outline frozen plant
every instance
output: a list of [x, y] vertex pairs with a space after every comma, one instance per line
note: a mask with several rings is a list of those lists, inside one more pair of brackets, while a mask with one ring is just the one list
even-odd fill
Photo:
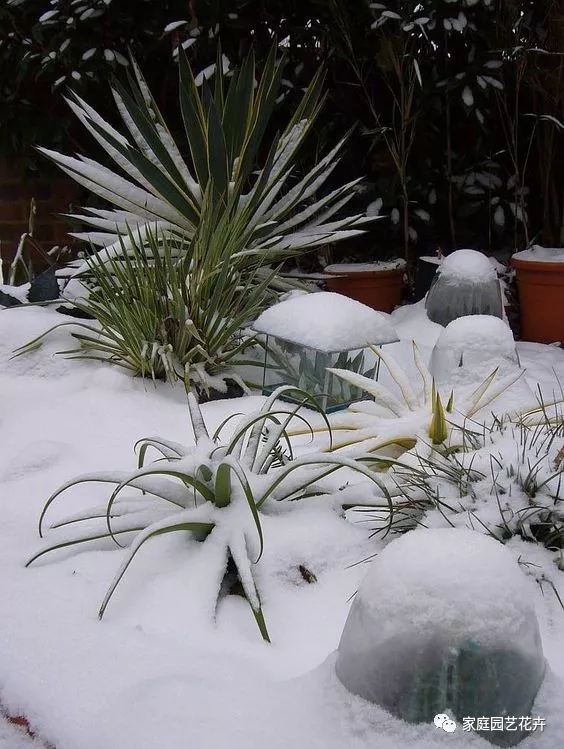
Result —
[[[327, 450], [347, 454], [381, 467], [387, 463], [381, 456], [396, 457], [418, 445], [423, 449], [433, 449], [424, 445], [455, 445], [468, 438], [469, 430], [465, 428], [466, 422], [491, 403], [521, 377], [522, 371], [498, 378], [498, 367], [477, 385], [461, 387], [445, 396], [441, 394], [421, 356], [417, 345], [413, 342], [413, 360], [421, 381], [421, 387], [417, 388], [408, 375], [387, 351], [371, 346], [369, 347], [387, 371], [397, 387], [397, 394], [378, 381], [344, 369], [330, 368], [331, 373], [362, 391], [372, 399], [351, 404], [346, 411], [331, 415], [330, 420], [333, 439]], [[304, 433], [297, 426], [292, 434]], [[322, 424], [316, 431], [322, 432], [326, 429]]]
[[[189, 411], [196, 445], [188, 447], [160, 438], [144, 438], [137, 443], [138, 467], [134, 472], [108, 472], [85, 475], [67, 482], [49, 497], [39, 518], [39, 535], [43, 536], [46, 513], [61, 494], [78, 483], [97, 482], [114, 484], [115, 488], [104, 505], [60, 520], [51, 525], [52, 530], [63, 529], [63, 537], [50, 542], [27, 561], [28, 566], [48, 553], [73, 546], [111, 540], [119, 546], [126, 542], [129, 547], [99, 609], [100, 619], [133, 559], [147, 541], [164, 534], [183, 532], [195, 540], [215, 547], [214, 561], [209, 569], [210, 585], [214, 585], [216, 601], [230, 569], [234, 569], [244, 595], [249, 603], [263, 639], [270, 640], [252, 567], [260, 560], [264, 543], [260, 514], [268, 511], [269, 504], [275, 502], [278, 509], [291, 510], [293, 502], [324, 493], [316, 483], [341, 468], [349, 468], [371, 479], [385, 496], [386, 491], [381, 481], [369, 470], [351, 460], [313, 452], [294, 458], [287, 432], [288, 423], [295, 418], [306, 421], [298, 412], [303, 404], [308, 403], [319, 410], [314, 399], [301, 391], [302, 402], [289, 412], [276, 407], [276, 400], [293, 388], [283, 387], [274, 392], [257, 412], [243, 419], [235, 428], [233, 436], [224, 444], [218, 440], [225, 423], [210, 437], [197, 401], [192, 392], [188, 394]], [[163, 457], [145, 466], [148, 448], [155, 448]], [[126, 487], [140, 490], [142, 495], [122, 499], [121, 494]]]
[[[563, 569], [564, 529], [564, 418], [561, 400], [547, 403], [541, 400], [536, 408], [510, 418], [494, 419], [493, 424], [481, 432], [474, 428], [471, 439], [457, 449], [434, 446], [432, 450], [414, 451], [398, 460], [391, 460], [386, 478], [390, 492], [394, 495], [394, 526], [402, 532], [420, 525], [467, 526], [504, 542], [516, 536], [542, 545], [556, 553], [555, 562]], [[371, 516], [376, 523], [384, 521], [383, 529], [389, 530], [389, 512], [384, 506], [381, 512]]]

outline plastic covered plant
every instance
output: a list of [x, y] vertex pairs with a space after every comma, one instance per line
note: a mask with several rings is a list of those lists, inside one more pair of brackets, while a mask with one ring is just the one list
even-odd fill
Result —
[[[346, 467], [366, 476], [388, 496], [382, 482], [368, 469], [346, 458], [313, 452], [295, 458], [287, 431], [288, 425], [293, 418], [308, 423], [299, 411], [306, 402], [319, 411], [330, 429], [325, 416], [312, 397], [301, 390], [302, 401], [290, 411], [275, 406], [277, 399], [295, 388], [281, 387], [266, 400], [260, 410], [246, 417], [236, 426], [233, 436], [224, 444], [218, 440], [225, 421], [211, 438], [194, 394], [188, 393], [189, 411], [196, 444], [188, 447], [160, 438], [144, 438], [137, 443], [138, 467], [135, 472], [109, 472], [84, 475], [67, 482], [48, 498], [40, 517], [39, 532], [43, 537], [45, 516], [53, 503], [63, 492], [75, 485], [90, 482], [102, 482], [116, 485], [107, 502], [97, 508], [59, 520], [51, 525], [52, 530], [64, 528], [64, 536], [46, 545], [28, 560], [27, 566], [48, 553], [65, 548], [111, 540], [120, 546], [126, 542], [129, 547], [100, 607], [99, 614], [101, 619], [114, 592], [134, 558], [148, 540], [164, 534], [183, 531], [199, 542], [214, 541], [224, 551], [216, 557], [216, 568], [208, 571], [217, 591], [216, 599], [229, 570], [234, 569], [244, 595], [250, 606], [263, 638], [270, 641], [253, 570], [261, 556], [264, 543], [260, 515], [269, 502], [288, 503], [325, 493], [316, 483], [341, 468]], [[148, 448], [155, 448], [163, 457], [145, 466]], [[122, 500], [122, 491], [127, 488], [139, 489], [143, 495]]]

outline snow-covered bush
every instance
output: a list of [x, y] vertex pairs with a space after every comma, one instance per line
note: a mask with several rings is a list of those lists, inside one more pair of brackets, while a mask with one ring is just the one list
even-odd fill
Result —
[[[135, 62], [131, 94], [117, 84], [111, 90], [126, 133], [119, 133], [76, 94], [68, 101], [73, 111], [118, 167], [116, 172], [89, 158], [68, 156], [45, 149], [41, 150], [81, 185], [115, 206], [113, 210], [87, 209], [78, 218], [95, 230], [79, 236], [105, 247], [77, 271], [94, 274], [97, 286], [91, 311], [103, 325], [104, 346], [82, 336], [81, 344], [139, 372], [168, 377], [174, 371], [173, 360], [190, 369], [188, 375], [205, 387], [237, 347], [233, 334], [243, 322], [250, 322], [284, 284], [272, 265], [317, 246], [360, 234], [368, 216], [334, 217], [352, 197], [356, 179], [320, 197], [319, 190], [334, 168], [342, 140], [303, 177], [289, 186], [296, 156], [320, 109], [322, 76], [315, 76], [282, 134], [272, 143], [261, 170], [255, 171], [268, 124], [274, 108], [283, 68], [273, 47], [256, 88], [254, 57], [250, 54], [225, 85], [227, 70], [217, 67], [213, 95], [205, 85], [199, 87], [184, 55], [180, 60], [180, 101], [186, 136], [184, 160]], [[121, 286], [142, 289], [138, 299], [124, 290], [131, 303], [150, 307], [148, 316], [144, 310], [124, 311], [129, 330], [120, 331], [124, 303], [115, 297]], [[177, 303], [172, 313], [150, 297], [147, 275], [154, 275], [160, 296], [174, 296]], [[74, 296], [80, 296], [81, 288], [73, 278]], [[112, 277], [104, 281], [105, 268]]]
[[[437, 445], [431, 450], [414, 450], [397, 461], [393, 461], [386, 479], [395, 494], [393, 522], [401, 533], [420, 524], [435, 526], [465, 526], [490, 535], [504, 542], [516, 536], [542, 545], [556, 554], [555, 561], [560, 568], [564, 568], [564, 416], [560, 402], [540, 403], [536, 408], [510, 418], [494, 419], [488, 427], [469, 422], [466, 429], [467, 439], [456, 448], [447, 449]], [[389, 514], [386, 507], [374, 517], [375, 528], [383, 521], [382, 530], [389, 529]]]
[[[48, 498], [40, 517], [39, 532], [42, 537], [46, 513], [61, 493], [74, 486], [89, 482], [109, 483], [117, 485], [106, 504], [52, 523], [50, 532], [57, 537], [32, 556], [27, 565], [49, 553], [70, 547], [90, 546], [111, 541], [120, 546], [124, 543], [130, 546], [98, 611], [101, 618], [114, 592], [137, 553], [148, 540], [164, 534], [182, 532], [197, 542], [206, 542], [209, 553], [208, 565], [209, 585], [215, 586], [217, 600], [222, 589], [230, 588], [228, 573], [233, 570], [265, 641], [269, 638], [252, 567], [260, 559], [264, 543], [260, 515], [275, 503], [277, 512], [290, 511], [297, 501], [324, 493], [317, 482], [342, 468], [351, 469], [367, 477], [386, 495], [386, 487], [372, 472], [351, 460], [313, 452], [294, 458], [286, 430], [292, 418], [306, 419], [297, 413], [305, 402], [317, 410], [315, 399], [301, 391], [302, 403], [289, 412], [276, 406], [277, 399], [293, 388], [283, 387], [274, 392], [259, 410], [236, 425], [233, 436], [224, 444], [218, 440], [225, 423], [210, 437], [197, 401], [192, 393], [188, 394], [189, 411], [196, 445], [188, 447], [160, 438], [143, 438], [135, 446], [139, 458], [137, 471], [132, 472], [105, 472], [78, 477], [66, 483]], [[148, 465], [143, 465], [148, 448], [155, 448], [162, 457]], [[142, 493], [122, 499], [122, 491], [127, 488], [138, 489]]]
[[102, 262], [96, 253], [90, 258], [80, 276], [82, 295], [71, 299], [73, 307], [96, 322], [65, 322], [53, 327], [17, 351], [20, 355], [34, 348], [57, 327], [70, 325], [80, 348], [59, 352], [75, 358], [94, 358], [120, 366], [133, 374], [174, 382], [179, 378], [188, 388], [194, 386], [202, 397], [227, 390], [227, 379], [243, 385], [230, 367], [253, 341], [253, 334], [243, 334], [241, 330], [263, 307], [266, 286], [275, 272], [258, 281], [252, 272], [245, 280], [236, 269], [206, 277], [211, 272], [208, 263], [194, 264], [187, 280], [187, 263], [194, 257], [195, 248], [186, 244], [184, 262], [173, 255], [179, 250], [165, 237], [158, 238], [147, 231], [144, 238], [148, 247], [131, 235], [126, 250], [124, 242], [122, 258], [111, 257]]

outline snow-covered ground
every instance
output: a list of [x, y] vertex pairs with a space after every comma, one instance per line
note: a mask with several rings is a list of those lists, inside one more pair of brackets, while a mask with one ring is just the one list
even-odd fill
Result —
[[30, 738], [24, 729], [13, 725], [5, 718], [0, 715], [0, 749], [42, 749], [40, 742]]
[[[135, 469], [132, 446], [140, 437], [157, 435], [189, 444], [191, 435], [183, 389], [134, 379], [109, 366], [87, 361], [68, 362], [53, 352], [74, 347], [67, 327], [54, 332], [41, 349], [24, 357], [10, 359], [11, 352], [62, 318], [47, 309], [0, 310], [0, 501], [2, 525], [0, 544], [0, 702], [11, 715], [25, 715], [38, 736], [58, 749], [245, 749], [298, 747], [302, 749], [414, 749], [489, 747], [485, 740], [460, 729], [449, 734], [431, 725], [407, 725], [378, 707], [348, 693], [334, 674], [335, 653], [353, 596], [368, 569], [363, 561], [382, 547], [365, 526], [348, 523], [321, 504], [297, 506], [292, 513], [264, 516], [265, 551], [257, 572], [272, 644], [262, 642], [246, 601], [232, 595], [222, 600], [214, 623], [208, 613], [211, 580], [205, 550], [176, 533], [157, 538], [142, 548], [121, 584], [102, 623], [97, 618], [97, 609], [125, 552], [117, 547], [61, 552], [27, 569], [23, 564], [41, 545], [36, 525], [46, 498], [63, 482], [78, 475], [104, 469]], [[564, 614], [550, 590], [533, 589], [549, 671], [532, 712], [546, 719], [546, 728], [524, 740], [522, 749], [553, 749], [564, 744]], [[529, 386], [541, 385], [549, 397], [564, 379], [564, 352], [556, 347], [519, 343], [518, 352]], [[427, 359], [441, 328], [423, 318], [420, 306], [400, 310], [391, 319], [404, 341], [394, 345], [394, 355], [408, 366], [411, 358], [410, 338], [416, 338]], [[49, 519], [91, 507], [108, 496], [108, 487], [89, 484], [71, 489], [53, 508]], [[258, 395], [232, 401], [214, 402], [203, 406], [204, 417], [212, 430], [229, 414], [254, 410], [264, 400]], [[0, 726], [0, 748], [21, 749], [32, 744], [9, 727]], [[532, 564], [546, 561], [534, 545], [521, 543], [515, 550]], [[300, 564], [316, 576], [316, 583], [308, 583], [299, 572]], [[563, 594], [562, 574], [554, 568]]]

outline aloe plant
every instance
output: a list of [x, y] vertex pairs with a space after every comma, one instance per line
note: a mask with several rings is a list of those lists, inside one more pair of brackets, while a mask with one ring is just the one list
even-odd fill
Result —
[[[88, 482], [110, 483], [116, 485], [106, 503], [89, 511], [69, 516], [53, 523], [50, 530], [64, 529], [64, 537], [52, 541], [35, 553], [26, 566], [52, 552], [62, 549], [111, 540], [120, 546], [124, 540], [130, 545], [99, 609], [101, 619], [116, 589], [136, 555], [149, 540], [164, 534], [183, 531], [202, 543], [212, 537], [223, 549], [220, 568], [213, 571], [214, 581], [221, 583], [232, 563], [263, 638], [270, 641], [252, 566], [260, 559], [264, 541], [260, 516], [269, 503], [285, 504], [289, 510], [295, 501], [322, 494], [321, 480], [342, 468], [352, 469], [372, 481], [380, 497], [387, 497], [392, 516], [391, 499], [382, 481], [367, 468], [346, 458], [312, 452], [296, 458], [288, 434], [288, 424], [295, 419], [308, 423], [298, 411], [306, 403], [320, 412], [329, 429], [329, 423], [313, 398], [303, 391], [294, 393], [302, 401], [289, 412], [276, 406], [277, 399], [295, 388], [281, 387], [266, 400], [260, 410], [243, 419], [235, 428], [233, 435], [224, 445], [218, 440], [226, 422], [210, 437], [194, 393], [188, 393], [189, 412], [196, 445], [188, 447], [157, 437], [141, 439], [136, 445], [139, 466], [135, 472], [108, 472], [85, 475], [67, 482], [47, 499], [39, 520], [39, 534], [43, 537], [46, 514], [60, 495], [71, 487]], [[142, 491], [141, 496], [121, 500], [122, 491], [127, 487]], [[151, 448], [156, 449], [162, 457], [145, 466], [146, 453]]]
[[296, 344], [269, 335], [265, 341], [258, 339], [265, 349], [265, 385], [273, 389], [281, 384], [291, 384], [316, 396], [327, 412], [341, 408], [350, 403], [368, 397], [363, 390], [334, 375], [331, 371], [331, 364], [337, 369], [344, 369], [362, 374], [367, 378], [377, 377], [377, 363], [368, 368], [365, 363], [365, 352], [361, 350], [357, 352], [344, 351], [337, 353], [321, 351], [300, 344]]

